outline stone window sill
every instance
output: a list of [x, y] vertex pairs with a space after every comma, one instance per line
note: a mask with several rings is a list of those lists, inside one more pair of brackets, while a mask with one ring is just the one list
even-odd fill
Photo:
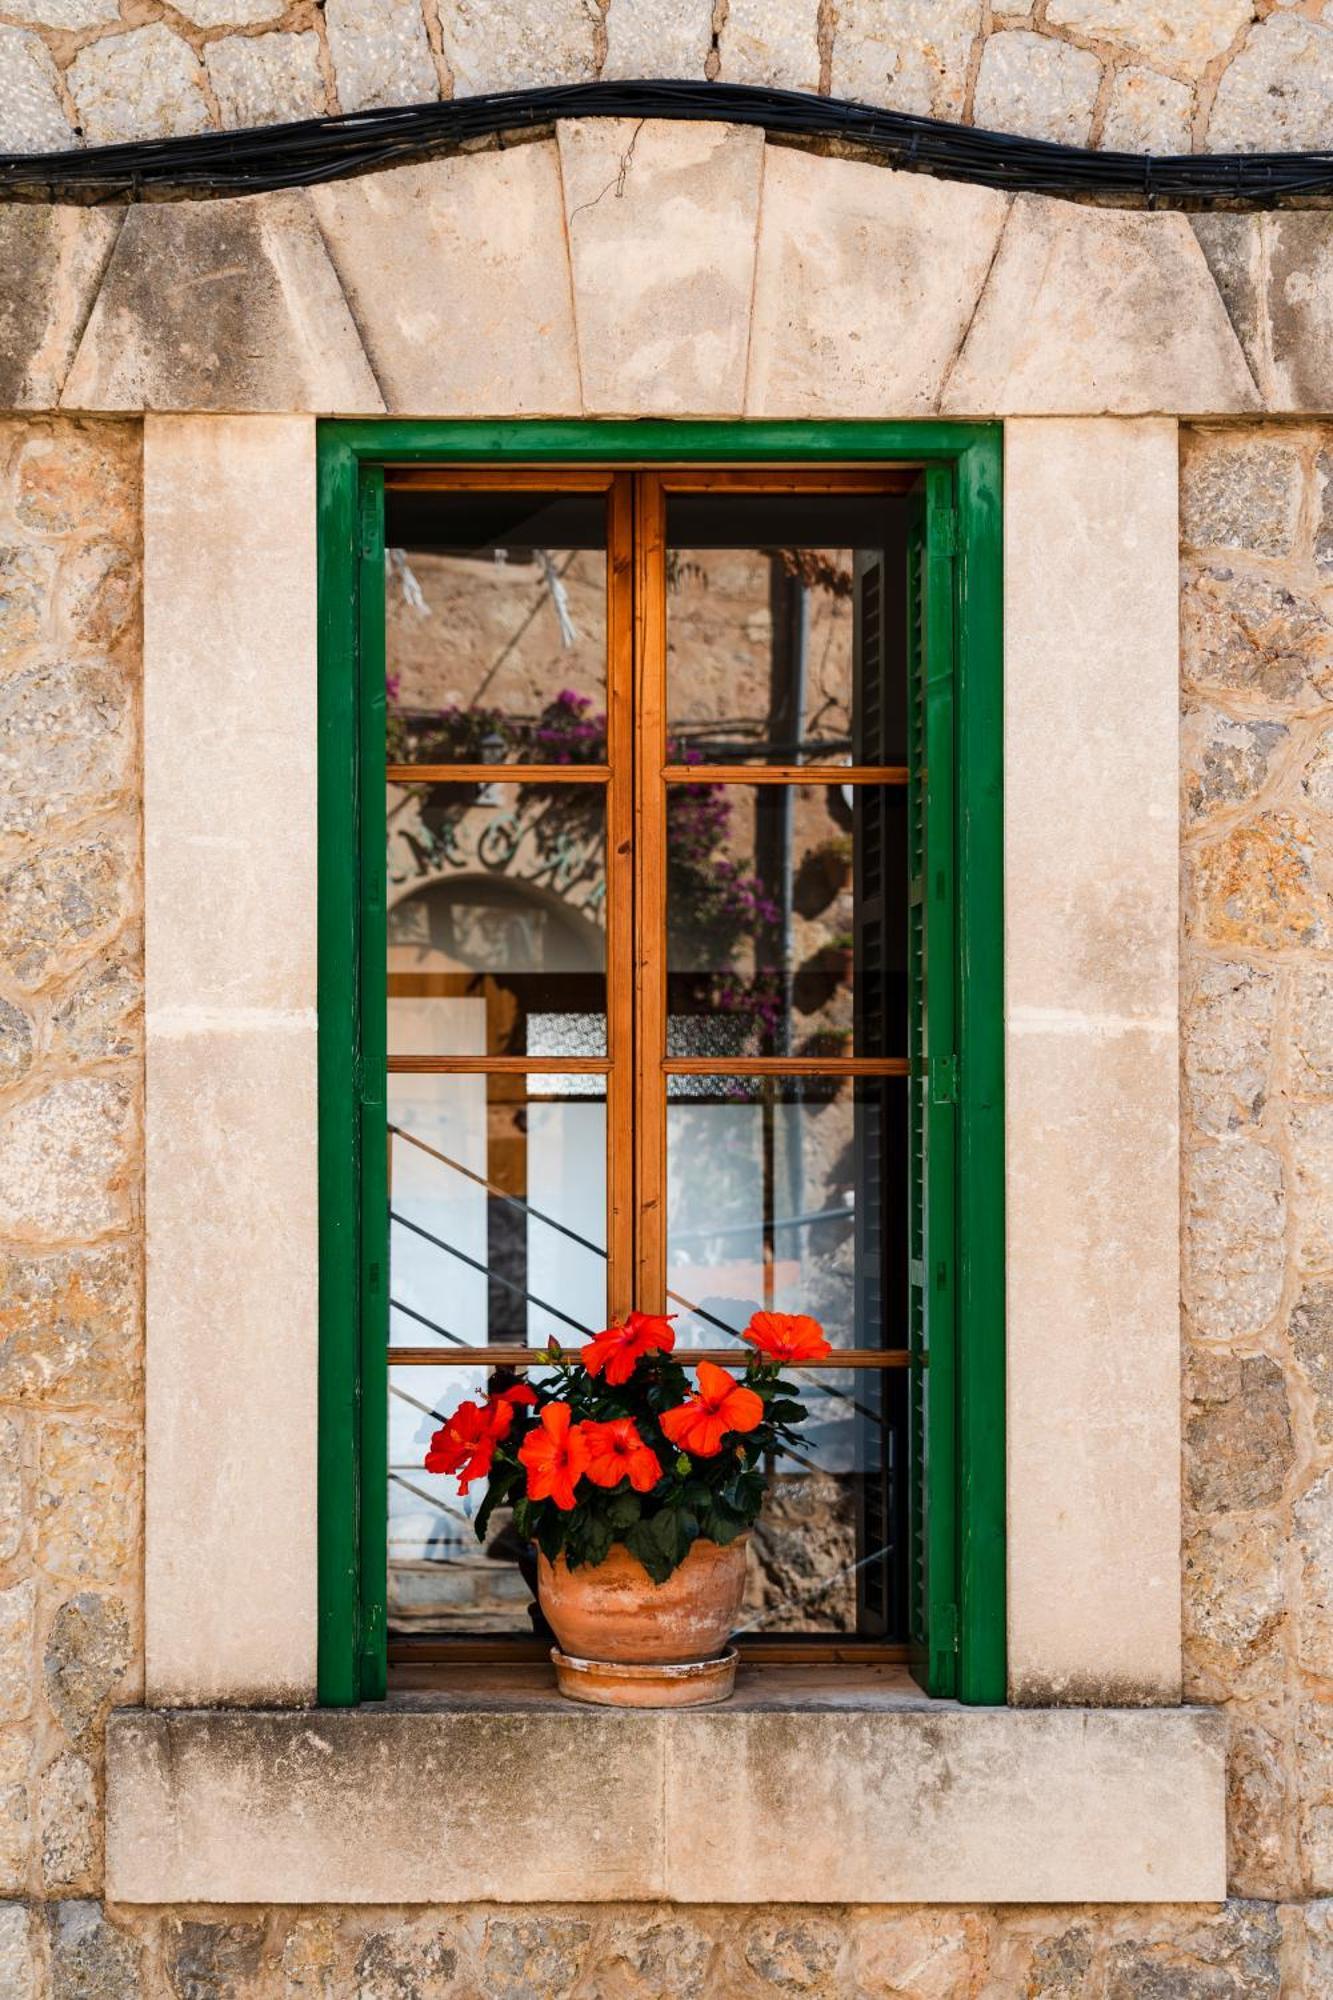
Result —
[[691, 1712], [611, 1711], [562, 1702], [542, 1668], [462, 1669], [359, 1710], [121, 1710], [110, 1719], [107, 1744], [108, 1896], [123, 1903], [406, 1903], [669, 1900], [687, 1903], [1188, 1902], [1221, 1900], [1225, 1880], [1222, 1718], [1202, 1709], [971, 1709], [930, 1700], [892, 1669], [746, 1670], [731, 1703]]

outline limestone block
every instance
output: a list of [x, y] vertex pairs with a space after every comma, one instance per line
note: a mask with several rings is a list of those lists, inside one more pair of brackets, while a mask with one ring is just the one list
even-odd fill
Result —
[[55, 554], [52, 550], [21, 545], [0, 549], [0, 648], [8, 659], [43, 634], [49, 622], [52, 577], [55, 569]]
[[201, 65], [189, 45], [160, 22], [86, 44], [70, 65], [65, 78], [77, 107], [85, 142], [95, 145], [111, 144], [199, 132], [212, 123]]
[[92, 1236], [127, 1223], [131, 1212], [131, 1154], [134, 1118], [130, 1092], [123, 1082], [103, 1076], [55, 1080], [37, 1095], [20, 1100], [0, 1118], [0, 1228], [16, 1240]]
[[1293, 1164], [1293, 1206], [1296, 1222], [1296, 1255], [1304, 1269], [1326, 1269], [1333, 1265], [1333, 1102], [1289, 1103], [1286, 1114]]
[[107, 810], [115, 804], [131, 779], [135, 748], [132, 691], [119, 669], [93, 657], [46, 658], [0, 685], [0, 836], [28, 840], [57, 825], [62, 818]]
[[1182, 1019], [1186, 1103], [1191, 1122], [1201, 1132], [1220, 1137], [1255, 1125], [1262, 1116], [1271, 1088], [1273, 1038], [1277, 1000], [1277, 980], [1273, 970], [1232, 962], [1202, 961], [1194, 965]]
[[608, 47], [601, 72], [603, 79], [641, 79], [659, 77], [703, 77], [705, 61], [712, 47], [712, 0], [609, 0], [605, 20]]
[[1290, 732], [1283, 723], [1234, 718], [1215, 707], [1189, 708], [1182, 717], [1182, 771], [1188, 820], [1195, 823], [1206, 820], [1215, 812], [1250, 802], [1263, 788]]
[[1333, 27], [1286, 12], [1276, 12], [1255, 26], [1219, 81], [1207, 133], [1208, 151], [1237, 152], [1318, 150], [1326, 145], [1333, 106]]
[[139, 1373], [139, 1255], [122, 1244], [41, 1255], [8, 1254], [0, 1262], [0, 1393], [5, 1401], [38, 1405], [84, 1403], [106, 1409], [122, 1408], [137, 1400]]
[[1182, 450], [1181, 497], [1181, 535], [1183, 543], [1196, 550], [1216, 547], [1240, 549], [1268, 557], [1291, 554], [1298, 531], [1303, 496], [1304, 470], [1301, 453], [1283, 439], [1264, 434], [1254, 437], [1234, 433], [1221, 436], [1189, 436]]
[[1293, 1307], [1288, 1325], [1288, 1333], [1293, 1354], [1313, 1399], [1313, 1420], [1316, 1437], [1322, 1446], [1333, 1442], [1333, 1283], [1326, 1279], [1313, 1279], [1306, 1284]]
[[980, 24], [977, 0], [902, 0], [889, 11], [880, 0], [838, 0], [832, 56], [832, 95], [952, 122], [961, 122], [966, 92], [969, 59]]
[[558, 158], [552, 143], [439, 160], [321, 186], [310, 195], [390, 411], [396, 414], [480, 416], [574, 415], [580, 411], [578, 368]]
[[1232, 1356], [1203, 1350], [1191, 1355], [1186, 1372], [1185, 1458], [1189, 1501], [1200, 1513], [1215, 1514], [1276, 1506], [1280, 1501], [1294, 1457], [1289, 1400], [1281, 1367], [1265, 1355]]
[[[24, 1895], [28, 1885], [33, 1831], [28, 1785], [31, 1756], [31, 1731], [24, 1726], [0, 1729], [0, 1896]], [[5, 1981], [6, 1959], [5, 1906], [0, 1903], [0, 1992], [11, 1992]]]
[[723, 417], [740, 415], [743, 403], [764, 142], [759, 130], [707, 123], [595, 119], [563, 122], [558, 131], [585, 411], [598, 415]]
[[1193, 98], [1190, 86], [1147, 69], [1130, 67], [1118, 71], [1112, 81], [1101, 137], [1101, 150], [1170, 155], [1189, 152]]
[[62, 397], [63, 407], [95, 409], [282, 410], [377, 413], [384, 407], [316, 224], [303, 195], [285, 192], [242, 199], [132, 207], [127, 216]]
[[1333, 1668], [1333, 1472], [1322, 1473], [1301, 1495], [1293, 1508], [1293, 1527], [1301, 1561], [1301, 1583], [1297, 1598], [1297, 1660], [1307, 1672], [1327, 1678]]
[[91, 1727], [102, 1720], [132, 1660], [131, 1639], [127, 1609], [120, 1598], [95, 1591], [82, 1591], [62, 1602], [52, 1621], [44, 1649], [43, 1672], [46, 1699], [71, 1741], [77, 1742]]
[[43, 1773], [40, 1786], [40, 1828], [43, 1889], [48, 1896], [94, 1892], [100, 1885], [101, 1829], [94, 1773], [87, 1761], [73, 1752], [66, 1751]]
[[[869, 164], [812, 157], [790, 149], [769, 147], [766, 158], [746, 410], [749, 417], [910, 417], [932, 413], [995, 253], [1007, 206], [1006, 198], [988, 190], [885, 171]], [[947, 259], [936, 254], [941, 237], [951, 244]]]
[[112, 1426], [90, 1418], [48, 1419], [42, 1429], [35, 1508], [38, 1562], [47, 1575], [78, 1583], [123, 1581], [138, 1547], [141, 1503], [140, 1441], [136, 1431]]
[[1089, 38], [1109, 41], [1150, 61], [1192, 76], [1231, 47], [1239, 33], [1253, 18], [1252, 0], [1198, 0], [1185, 8], [1168, 0], [1051, 0], [1044, 17], [1052, 26], [1072, 29]]
[[590, 81], [596, 76], [601, 10], [594, 0], [513, 0], [500, 11], [487, 0], [457, 0], [439, 12], [443, 52], [452, 74], [456, 96]]
[[1096, 54], [1025, 29], [992, 32], [984, 44], [975, 90], [973, 116], [976, 126], [992, 131], [1017, 134], [1075, 146], [1086, 145], [1101, 76], [1102, 64]]
[[[848, 1695], [828, 1708], [790, 1710], [756, 1692], [715, 1711], [608, 1714], [542, 1699], [318, 1713], [116, 1712], [107, 1723], [108, 1894], [116, 1903], [258, 1903], [641, 1902], [761, 1904], [1216, 1900], [1224, 1891], [1222, 1719], [1206, 1712], [962, 1710], [908, 1695]], [[780, 1936], [800, 1922], [819, 1961], [827, 1954], [829, 1913], [809, 1908], [786, 1920], [758, 1910], [747, 1936], [771, 1969], [799, 1960], [805, 1948]], [[523, 1912], [500, 1912], [490, 1937], [499, 1947], [477, 1991], [513, 1991], [502, 1971], [523, 1952], [539, 1964], [543, 1937]], [[329, 1968], [337, 1946], [326, 1930], [310, 1939]], [[550, 1797], [559, 1798], [559, 1839], [550, 1837]], [[562, 1946], [580, 1963], [579, 1938], [566, 1935]]]
[[174, 10], [199, 27], [206, 29], [253, 26], [280, 19], [287, 10], [284, 0], [180, 0]]
[[1249, 695], [1269, 705], [1305, 709], [1324, 698], [1333, 684], [1333, 626], [1319, 601], [1268, 575], [1251, 573], [1223, 561], [1185, 566], [1181, 602], [1182, 675], [1186, 685], [1201, 692]]
[[58, 627], [77, 643], [110, 649], [125, 637], [139, 607], [139, 553], [111, 540], [98, 540], [70, 550], [62, 559], [55, 606]]
[[38, 1920], [25, 1901], [0, 1904], [0, 1989], [14, 2000], [39, 2000], [39, 1972], [33, 1939], [33, 1925]]
[[52, 1056], [76, 1066], [136, 1056], [142, 1049], [142, 946], [136, 933], [125, 933], [74, 980], [47, 1018], [46, 1048]]
[[720, 78], [726, 82], [811, 92], [818, 90], [820, 65], [817, 37], [817, 4], [812, 0], [730, 0], [719, 40]]
[[1244, 1139], [1194, 1151], [1187, 1164], [1185, 1262], [1185, 1297], [1197, 1330], [1204, 1338], [1229, 1339], [1259, 1332], [1275, 1315], [1281, 1298], [1285, 1258], [1286, 1193], [1280, 1159], [1270, 1147]]
[[314, 32], [227, 37], [207, 45], [204, 59], [210, 85], [216, 96], [224, 128], [247, 128], [319, 117], [329, 109], [320, 67], [318, 38]]
[[1280, 1679], [1284, 1667], [1279, 1642], [1287, 1610], [1283, 1563], [1283, 1534], [1278, 1520], [1264, 1514], [1213, 1515], [1186, 1536], [1183, 1554], [1186, 1691], [1192, 1698], [1214, 1700], [1271, 1689]]
[[253, 1995], [264, 1964], [264, 1927], [256, 1923], [220, 1924], [172, 1917], [164, 1928], [164, 1953], [171, 1993], [203, 2000], [222, 2000], [223, 1995]]
[[1333, 973], [1318, 964], [1292, 968], [1290, 1037], [1295, 1080], [1298, 1089], [1329, 1094], [1333, 1079]]
[[31, 1712], [33, 1697], [33, 1650], [35, 1623], [36, 1585], [30, 1578], [0, 1589], [0, 1722], [22, 1721]]
[[1190, 855], [1188, 872], [1191, 918], [1201, 942], [1225, 952], [1310, 947], [1323, 950], [1333, 937], [1333, 858], [1308, 824], [1285, 812], [1271, 811], [1236, 826], [1216, 840], [1201, 845]]
[[48, 1903], [45, 1910], [52, 1981], [51, 1994], [65, 2000], [142, 2000], [145, 1989], [142, 1973], [142, 1949], [137, 1940], [110, 1924], [98, 1902], [70, 1900]]
[[17, 1083], [29, 1070], [32, 1062], [34, 1033], [32, 1019], [23, 1010], [9, 1002], [0, 1000], [0, 1083], [7, 1086]]
[[16, 1556], [23, 1541], [26, 1521], [23, 1470], [23, 1430], [12, 1417], [0, 1417], [0, 1561], [9, 1562]]
[[1326, 411], [1333, 406], [1333, 216], [1322, 210], [1268, 215], [1196, 216], [1193, 225], [1266, 404], [1274, 412]]
[[[48, 409], [55, 406], [120, 225], [120, 216], [106, 210], [12, 203], [0, 205], [0, 265], [7, 277], [0, 299], [0, 409]], [[0, 30], [0, 74], [4, 72], [3, 34]], [[7, 85], [0, 81], [0, 118]], [[0, 129], [0, 147], [9, 144]]]
[[324, 11], [330, 50], [333, 58], [339, 106], [343, 113], [381, 107], [406, 105], [434, 101], [440, 91], [419, 0], [329, 0]]
[[138, 443], [126, 426], [67, 424], [23, 426], [21, 443], [12, 467], [14, 514], [23, 527], [42, 539], [94, 534], [114, 538], [121, 544], [138, 545]]
[[37, 35], [14, 27], [0, 27], [0, 150], [21, 153], [36, 153], [65, 150], [75, 145], [75, 136], [61, 104], [57, 70], [43, 42]]
[[1200, 250], [1184, 216], [1109, 211], [1033, 197], [1017, 197], [965, 344], [941, 401], [946, 413], [961, 415], [1224, 412], [1255, 409], [1259, 401], [1243, 355]]
[[75, 970], [120, 927], [132, 903], [134, 863], [126, 829], [109, 837], [99, 834], [75, 839], [59, 847], [47, 847], [0, 875], [0, 965], [17, 984], [34, 991], [57, 973]]

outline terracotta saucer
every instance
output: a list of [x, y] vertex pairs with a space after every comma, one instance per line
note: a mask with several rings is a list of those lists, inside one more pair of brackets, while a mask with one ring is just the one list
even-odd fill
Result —
[[554, 1646], [551, 1650], [559, 1691], [569, 1699], [600, 1705], [651, 1708], [683, 1707], [716, 1703], [727, 1699], [733, 1692], [738, 1654], [733, 1648], [710, 1660], [675, 1664], [635, 1665], [594, 1661], [567, 1656]]

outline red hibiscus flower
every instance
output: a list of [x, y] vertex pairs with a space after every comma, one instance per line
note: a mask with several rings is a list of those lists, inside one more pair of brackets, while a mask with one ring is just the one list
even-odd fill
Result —
[[580, 1425], [571, 1426], [572, 1412], [566, 1403], [549, 1403], [542, 1409], [539, 1425], [528, 1433], [517, 1453], [527, 1472], [527, 1497], [535, 1501], [552, 1498], [558, 1508], [567, 1511], [575, 1506], [574, 1488], [588, 1466], [589, 1452]]
[[697, 1365], [697, 1390], [686, 1402], [660, 1416], [662, 1432], [679, 1448], [702, 1458], [718, 1454], [724, 1437], [731, 1432], [750, 1432], [761, 1422], [764, 1413], [762, 1400], [755, 1391], [739, 1384], [726, 1370], [704, 1360]]
[[607, 1386], [618, 1386], [627, 1382], [638, 1360], [653, 1349], [668, 1352], [673, 1348], [675, 1337], [671, 1325], [672, 1316], [648, 1314], [634, 1309], [623, 1324], [618, 1323], [597, 1335], [581, 1349], [581, 1359], [588, 1373], [595, 1378], [604, 1372]]
[[769, 1358], [781, 1362], [806, 1362], [820, 1359], [831, 1352], [831, 1346], [818, 1322], [809, 1315], [755, 1312], [741, 1337]]
[[662, 1469], [656, 1454], [643, 1441], [632, 1418], [605, 1421], [586, 1420], [580, 1427], [589, 1455], [585, 1474], [592, 1483], [605, 1488], [615, 1487], [627, 1476], [635, 1492], [648, 1493], [661, 1479]]
[[502, 1403], [514, 1407], [521, 1405], [535, 1407], [539, 1401], [537, 1395], [526, 1383], [518, 1382], [501, 1391], [488, 1394], [488, 1402], [493, 1405]]
[[457, 1476], [460, 1494], [467, 1494], [472, 1480], [489, 1475], [497, 1443], [508, 1433], [513, 1421], [513, 1406], [508, 1400], [489, 1399], [484, 1408], [471, 1401], [461, 1403], [433, 1437], [424, 1462], [426, 1470]]

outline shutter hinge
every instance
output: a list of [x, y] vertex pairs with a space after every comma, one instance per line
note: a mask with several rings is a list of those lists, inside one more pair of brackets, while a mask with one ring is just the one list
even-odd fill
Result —
[[362, 485], [360, 497], [359, 552], [363, 558], [371, 558], [381, 553], [381, 494], [372, 482], [367, 481]]
[[955, 1105], [958, 1101], [958, 1059], [956, 1055], [932, 1057], [929, 1062], [930, 1100], [933, 1105]]
[[959, 551], [959, 534], [958, 515], [955, 508], [950, 507], [941, 511], [937, 518], [938, 545], [941, 551], [950, 557], [956, 557]]

